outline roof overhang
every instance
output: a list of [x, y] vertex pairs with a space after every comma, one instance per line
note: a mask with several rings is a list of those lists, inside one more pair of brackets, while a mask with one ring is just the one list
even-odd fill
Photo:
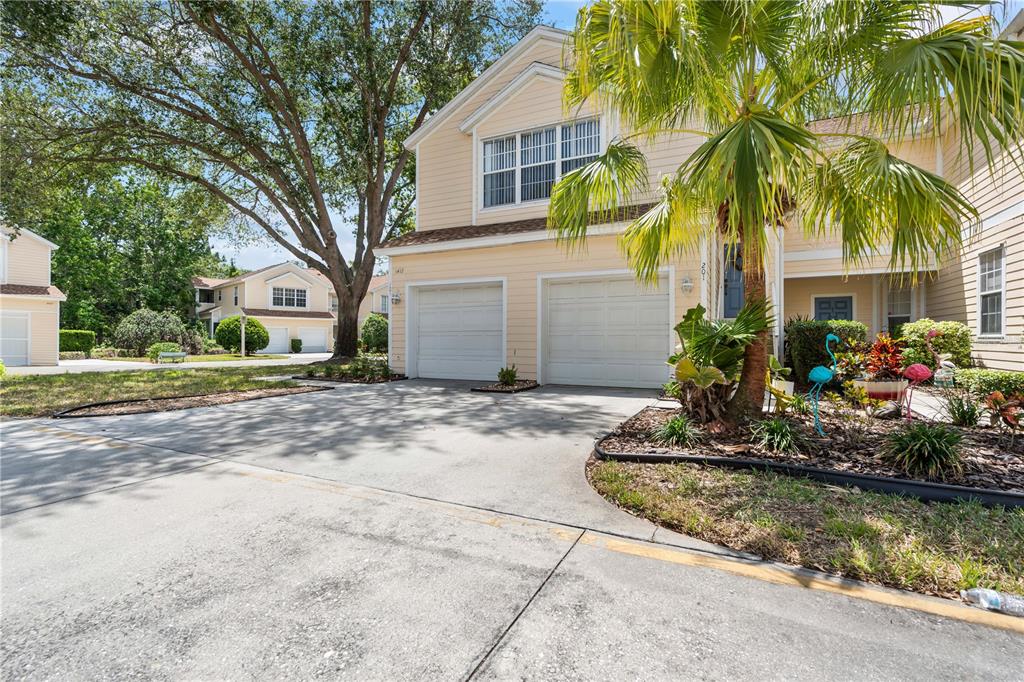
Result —
[[[481, 248], [542, 241], [552, 241], [556, 239], [555, 235], [549, 230], [543, 229], [525, 232], [459, 239], [431, 243], [392, 247], [379, 248], [374, 252], [378, 255], [389, 256], [397, 256]], [[624, 221], [615, 223], [598, 225], [588, 228], [587, 236], [617, 235], [625, 231], [628, 222]]]
[[30, 230], [23, 228], [16, 230], [5, 227], [3, 231], [4, 237], [10, 242], [14, 237], [25, 236], [45, 245], [52, 250], [57, 250], [59, 246]]
[[480, 123], [517, 93], [538, 78], [549, 79], [560, 83], [565, 79], [566, 71], [540, 62], [533, 62], [524, 70], [465, 119], [459, 126], [460, 131], [468, 134]]

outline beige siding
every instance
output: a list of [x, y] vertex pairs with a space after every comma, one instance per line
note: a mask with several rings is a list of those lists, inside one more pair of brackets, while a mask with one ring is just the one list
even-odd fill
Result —
[[360, 327], [367, 316], [374, 312], [382, 313], [379, 299], [382, 294], [387, 294], [388, 290], [387, 284], [384, 285], [368, 291], [361, 303], [358, 312], [358, 324]]
[[298, 288], [307, 290], [307, 309], [311, 311], [329, 311], [329, 291], [327, 286], [319, 282], [313, 283], [302, 277], [289, 273], [282, 277], [279, 273], [271, 271], [265, 277], [259, 276], [245, 281], [245, 307], [258, 309], [271, 308], [270, 291], [272, 287]]
[[59, 301], [21, 298], [0, 295], [0, 310], [7, 312], [24, 312], [29, 314], [29, 362], [33, 365], [57, 365], [59, 345]]
[[876, 286], [876, 278], [869, 276], [855, 276], [847, 278], [835, 276], [825, 277], [786, 279], [785, 283], [783, 317], [787, 320], [796, 316], [814, 318], [813, 300], [815, 296], [854, 296], [854, 319], [863, 323], [872, 331], [874, 327], [873, 312], [875, 297], [873, 286]]
[[[402, 303], [391, 307], [392, 361], [398, 371], [404, 371], [406, 365], [405, 332], [407, 305], [407, 284], [470, 278], [507, 277], [507, 362], [516, 364], [523, 378], [535, 378], [537, 366], [537, 322], [538, 278], [539, 274], [626, 271], [627, 267], [613, 236], [589, 238], [586, 253], [568, 254], [551, 241], [538, 242], [428, 254], [398, 256], [392, 257], [392, 288], [403, 296]], [[687, 308], [697, 304], [701, 297], [699, 259], [680, 259], [675, 268], [675, 308], [672, 321], [677, 322]], [[683, 277], [689, 277], [694, 286], [691, 292], [685, 294], [679, 285]]]
[[51, 250], [47, 245], [32, 237], [23, 234], [14, 238], [7, 244], [6, 251], [7, 262], [6, 283], [39, 286], [47, 286], [51, 284], [50, 271], [50, 264]]

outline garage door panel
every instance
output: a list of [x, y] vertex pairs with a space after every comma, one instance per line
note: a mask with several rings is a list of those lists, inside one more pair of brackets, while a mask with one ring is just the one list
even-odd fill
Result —
[[299, 337], [302, 342], [302, 352], [326, 352], [327, 348], [327, 330], [324, 328], [299, 328]]
[[0, 357], [6, 366], [23, 366], [29, 364], [30, 348], [29, 340], [30, 332], [30, 316], [26, 313], [14, 311], [0, 311]]
[[268, 345], [263, 352], [270, 353], [286, 353], [290, 351], [290, 345], [287, 327], [268, 327], [267, 329], [270, 341]]
[[500, 284], [450, 285], [418, 289], [416, 294], [417, 306], [415, 331], [416, 365], [418, 375], [427, 378], [471, 379], [493, 379], [504, 362], [503, 353], [503, 317], [502, 288]]

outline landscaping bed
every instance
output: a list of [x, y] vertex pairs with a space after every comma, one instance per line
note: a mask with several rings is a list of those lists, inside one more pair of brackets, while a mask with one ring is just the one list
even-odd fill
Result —
[[956, 599], [959, 590], [979, 586], [1024, 595], [1024, 509], [987, 508], [976, 503], [926, 504], [914, 499], [825, 484], [768, 472], [729, 470], [695, 464], [647, 464], [591, 459], [586, 468], [589, 481], [600, 494], [630, 513], [689, 536], [774, 560], [892, 587]]
[[531, 390], [539, 387], [539, 384], [533, 380], [517, 380], [511, 384], [495, 383], [470, 389], [472, 392], [493, 393], [516, 393]]
[[111, 401], [84, 405], [59, 412], [52, 416], [59, 418], [71, 418], [122, 415], [170, 411], [212, 406], [285, 395], [314, 392], [329, 389], [307, 386], [262, 389], [192, 396], [131, 400]]
[[[600, 442], [600, 448], [606, 452], [624, 454], [654, 453], [761, 460], [871, 476], [886, 477], [910, 481], [920, 480], [882, 460], [879, 455], [885, 448], [888, 435], [906, 426], [906, 420], [852, 419], [838, 415], [822, 404], [821, 419], [826, 436], [822, 437], [813, 430], [813, 417], [806, 415], [787, 415], [800, 439], [797, 449], [779, 452], [768, 449], [752, 441], [747, 431], [729, 431], [708, 436], [692, 447], [671, 446], [660, 443], [654, 435], [657, 429], [673, 418], [683, 414], [682, 410], [646, 408], [626, 421]], [[1005, 431], [995, 428], [948, 426], [962, 436], [963, 471], [949, 474], [943, 479], [923, 479], [943, 483], [982, 489], [1024, 493], [1024, 438], [1012, 439]]]
[[352, 384], [371, 384], [384, 383], [403, 380], [408, 378], [402, 374], [393, 373], [387, 376], [350, 376], [338, 375], [334, 376], [314, 375], [296, 375], [291, 378], [306, 381], [311, 381]]

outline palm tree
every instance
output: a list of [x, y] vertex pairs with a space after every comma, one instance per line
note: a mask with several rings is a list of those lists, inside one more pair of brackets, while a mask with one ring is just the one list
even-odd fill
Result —
[[[940, 26], [939, 2], [874, 0], [599, 0], [579, 11], [564, 90], [567, 108], [592, 100], [617, 113], [630, 135], [612, 141], [603, 155], [563, 177], [553, 190], [547, 223], [561, 241], [576, 245], [586, 238], [589, 223], [608, 220], [652, 191], [645, 156], [634, 141], [670, 133], [699, 135], [704, 141], [663, 181], [654, 206], [629, 224], [619, 243], [639, 279], [655, 279], [660, 266], [684, 252], [695, 252], [703, 237], [741, 246], [746, 301], [765, 299], [764, 267], [769, 230], [801, 229], [810, 239], [838, 230], [847, 265], [874, 255], [877, 245], [891, 245], [889, 268], [913, 278], [932, 256], [941, 260], [959, 248], [962, 226], [976, 222], [976, 211], [956, 187], [940, 177], [892, 154], [891, 145], [911, 133], [939, 135], [948, 122], [960, 126], [960, 153], [973, 165], [977, 148], [989, 169], [1004, 151], [1021, 164], [1019, 140], [1024, 129], [1024, 43], [996, 39], [991, 18], [965, 16]], [[769, 336], [766, 330], [746, 349], [739, 387], [728, 409], [733, 422], [761, 408]]]

